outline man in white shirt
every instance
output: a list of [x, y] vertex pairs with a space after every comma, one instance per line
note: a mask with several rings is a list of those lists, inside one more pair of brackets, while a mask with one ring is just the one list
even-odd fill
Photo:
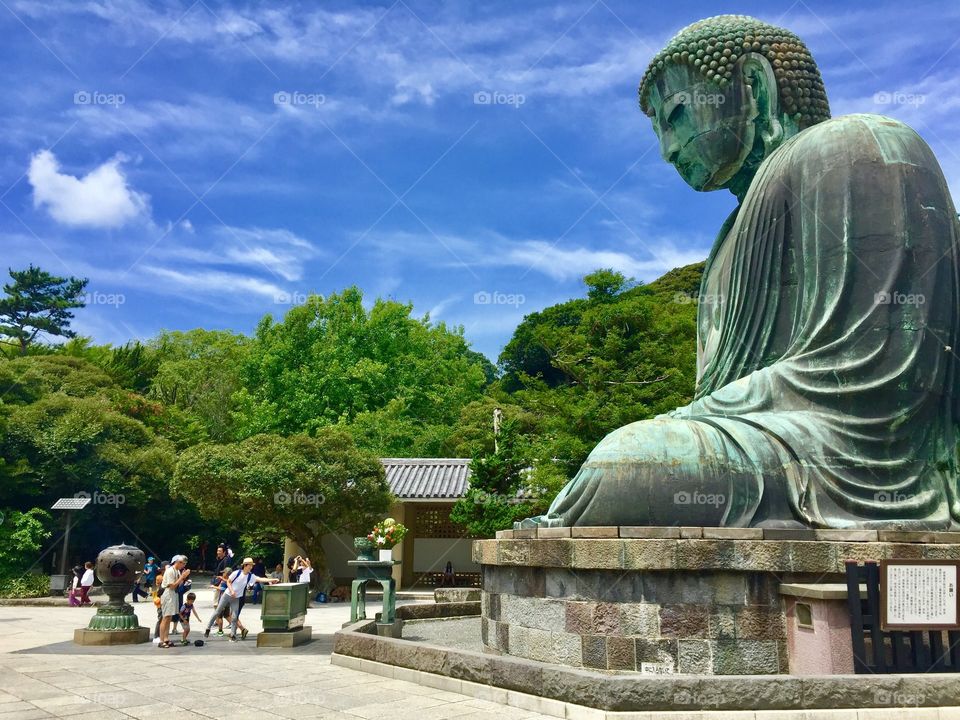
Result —
[[[222, 594], [216, 610], [209, 620], [205, 633], [205, 638], [209, 636], [211, 630], [218, 617], [222, 617], [229, 608], [230, 615], [230, 633], [229, 638], [231, 642], [236, 641], [237, 624], [240, 606], [240, 600], [244, 595], [246, 589], [256, 583], [263, 583], [272, 584], [280, 581], [276, 579], [261, 577], [252, 573], [254, 562], [252, 558], [248, 557], [243, 560], [241, 568], [235, 571], [228, 577], [227, 588]], [[243, 630], [243, 637], [246, 637], [247, 630]]]
[[80, 591], [81, 595], [80, 600], [80, 605], [91, 605], [92, 603], [89, 599], [88, 595], [94, 583], [94, 563], [87, 561], [84, 566], [85, 570], [80, 582]]
[[190, 574], [190, 570], [184, 570], [187, 558], [183, 555], [175, 555], [163, 574], [162, 583], [163, 593], [161, 597], [161, 619], [159, 627], [159, 636], [160, 640], [159, 647], [164, 648], [173, 647], [169, 640], [169, 629], [173, 617], [179, 613], [179, 596], [176, 589], [186, 581]]

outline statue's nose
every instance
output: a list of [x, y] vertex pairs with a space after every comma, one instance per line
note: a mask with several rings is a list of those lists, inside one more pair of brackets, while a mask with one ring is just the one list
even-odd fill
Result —
[[671, 164], [675, 164], [679, 156], [681, 147], [679, 143], [671, 133], [664, 136], [661, 141], [661, 154], [664, 160]]

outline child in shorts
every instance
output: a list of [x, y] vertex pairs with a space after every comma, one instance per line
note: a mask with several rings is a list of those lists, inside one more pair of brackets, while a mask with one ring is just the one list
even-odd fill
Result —
[[188, 593], [184, 602], [179, 611], [179, 618], [182, 629], [182, 637], [180, 641], [181, 645], [189, 645], [188, 637], [190, 630], [190, 622], [191, 614], [199, 620], [201, 619], [194, 606], [196, 598], [196, 594], [192, 592]]

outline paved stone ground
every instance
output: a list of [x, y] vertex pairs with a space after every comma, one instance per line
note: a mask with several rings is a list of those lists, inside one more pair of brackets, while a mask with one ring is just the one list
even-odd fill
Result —
[[424, 620], [413, 620], [405, 622], [403, 629], [403, 639], [428, 643], [463, 650], [482, 652], [483, 648], [481, 637], [481, 623], [479, 617]]
[[[162, 650], [151, 644], [113, 648], [78, 647], [71, 642], [74, 628], [85, 626], [93, 611], [66, 607], [0, 607], [0, 720], [24, 720], [57, 717], [92, 720], [178, 718], [207, 718], [237, 720], [276, 718], [391, 718], [493, 720], [548, 717], [512, 707], [331, 665], [329, 660], [333, 634], [349, 617], [349, 605], [344, 603], [310, 608], [307, 623], [313, 627], [315, 642], [293, 649], [256, 649], [254, 635], [261, 630], [258, 606], [247, 606], [241, 617], [252, 632], [247, 641], [231, 643], [213, 636], [203, 648], [181, 647]], [[157, 617], [152, 604], [141, 603], [137, 609], [142, 624], [153, 628]], [[210, 591], [202, 590], [196, 607], [205, 621], [213, 609]], [[191, 638], [202, 636], [202, 627], [195, 622]], [[370, 602], [368, 612], [380, 609]]]

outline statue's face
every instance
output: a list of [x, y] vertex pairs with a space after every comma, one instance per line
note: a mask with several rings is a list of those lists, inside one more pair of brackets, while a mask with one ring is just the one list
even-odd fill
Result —
[[749, 86], [739, 80], [739, 72], [734, 73], [733, 82], [722, 89], [685, 64], [671, 64], [664, 68], [650, 92], [650, 105], [654, 112], [652, 122], [659, 139], [661, 154], [666, 161], [675, 166], [684, 181], [699, 192], [726, 188], [742, 167], [754, 144], [757, 109]]

